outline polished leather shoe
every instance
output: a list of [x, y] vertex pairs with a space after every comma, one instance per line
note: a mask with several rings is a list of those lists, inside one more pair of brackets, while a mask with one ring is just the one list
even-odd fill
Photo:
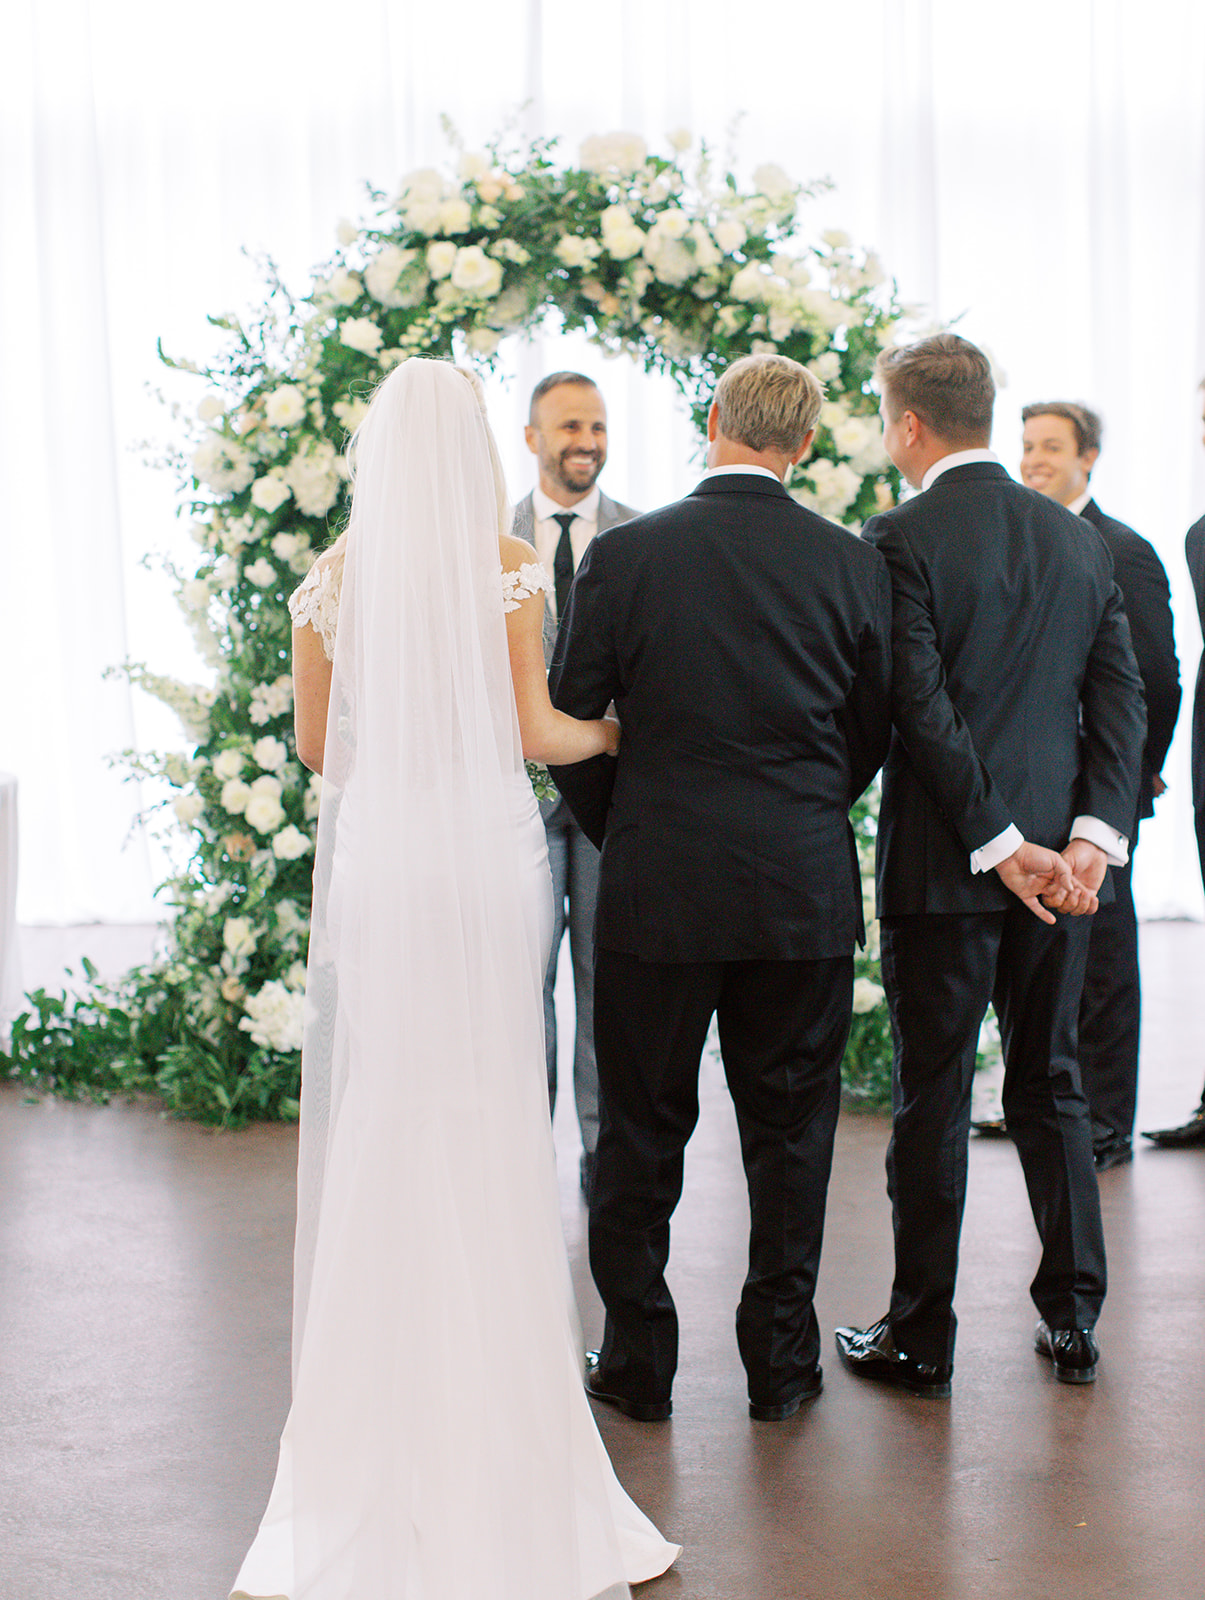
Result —
[[838, 1351], [849, 1370], [865, 1378], [899, 1387], [924, 1397], [943, 1398], [951, 1394], [952, 1367], [931, 1365], [913, 1359], [895, 1346], [888, 1319], [884, 1318], [864, 1331], [851, 1327], [839, 1327], [835, 1334]]
[[599, 1351], [586, 1351], [585, 1387], [589, 1397], [614, 1406], [629, 1417], [642, 1422], [658, 1422], [668, 1420], [672, 1413], [672, 1403], [669, 1399], [659, 1402], [645, 1402], [633, 1400], [610, 1389], [602, 1374], [599, 1362]]
[[1037, 1324], [1034, 1337], [1034, 1350], [1052, 1361], [1056, 1378], [1061, 1382], [1073, 1384], [1086, 1384], [1094, 1382], [1100, 1354], [1098, 1341], [1092, 1329], [1051, 1329], [1044, 1319]]
[[1097, 1171], [1102, 1172], [1131, 1162], [1133, 1158], [1132, 1143], [1129, 1137], [1113, 1133], [1093, 1141], [1094, 1164]]
[[787, 1400], [772, 1404], [761, 1404], [749, 1399], [749, 1414], [753, 1420], [770, 1422], [787, 1420], [798, 1412], [802, 1404], [815, 1398], [821, 1393], [823, 1386], [823, 1371], [817, 1363], [806, 1376], [800, 1389]]
[[970, 1128], [981, 1137], [994, 1138], [1008, 1138], [1009, 1134], [1005, 1118], [1001, 1116], [996, 1118], [975, 1120], [970, 1123]]
[[1174, 1128], [1143, 1132], [1143, 1137], [1162, 1147], [1175, 1148], [1205, 1146], [1205, 1102], [1192, 1115], [1186, 1123]]

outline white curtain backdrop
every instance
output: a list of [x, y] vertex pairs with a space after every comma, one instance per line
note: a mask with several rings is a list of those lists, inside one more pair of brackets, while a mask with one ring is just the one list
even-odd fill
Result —
[[[20, 916], [27, 921], [145, 918], [159, 864], [142, 841], [125, 844], [139, 795], [105, 767], [105, 756], [132, 744], [181, 744], [166, 715], [101, 672], [127, 656], [180, 676], [200, 675], [165, 579], [137, 565], [148, 550], [188, 551], [175, 517], [171, 476], [145, 466], [145, 441], [172, 442], [174, 421], [146, 392], [157, 384], [191, 408], [197, 391], [162, 376], [154, 346], [201, 359], [215, 346], [204, 316], [246, 303], [257, 291], [251, 252], [270, 251], [295, 285], [329, 252], [337, 218], [360, 211], [364, 180], [388, 188], [407, 169], [442, 159], [444, 112], [474, 148], [506, 124], [561, 137], [570, 152], [587, 133], [631, 127], [655, 145], [681, 125], [732, 151], [742, 170], [773, 159], [804, 180], [828, 174], [837, 187], [812, 205], [816, 227], [841, 226], [881, 252], [906, 298], [988, 346], [1005, 374], [994, 445], [1015, 469], [1021, 405], [1032, 398], [1083, 397], [1107, 418], [1097, 498], [1157, 544], [1172, 577], [1183, 677], [1191, 687], [1201, 645], [1181, 551], [1185, 527], [1205, 509], [1198, 382], [1204, 374], [1205, 10], [1196, 0], [1018, 0], [1008, 5], [957, 0], [764, 0], [749, 17], [721, 0], [622, 0], [589, 13], [532, 0], [461, 0], [452, 8], [410, 0], [215, 0], [201, 9], [145, 0], [7, 0], [0, 103], [0, 455], [7, 508], [0, 601], [0, 766], [19, 775], [22, 821]], [[681, 493], [692, 481], [691, 439], [666, 389], [595, 352], [549, 339], [510, 355], [511, 382], [495, 385], [494, 414], [517, 496], [533, 479], [520, 431], [525, 394], [548, 364], [585, 363], [603, 382], [613, 419], [609, 491], [641, 506]], [[1172, 788], [1144, 835], [1136, 879], [1148, 915], [1199, 915], [1202, 899], [1191, 838], [1186, 714], [1166, 771]]]

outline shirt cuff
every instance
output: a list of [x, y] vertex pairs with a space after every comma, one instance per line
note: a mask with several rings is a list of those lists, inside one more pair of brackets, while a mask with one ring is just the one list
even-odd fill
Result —
[[1100, 819], [1088, 816], [1081, 816], [1074, 819], [1069, 838], [1081, 838], [1096, 845], [1104, 851], [1111, 865], [1120, 867], [1127, 864], [1129, 840]]
[[978, 874], [991, 870], [1012, 855], [1024, 842], [1024, 837], [1016, 826], [1011, 824], [1006, 829], [972, 853], [970, 859], [971, 873]]

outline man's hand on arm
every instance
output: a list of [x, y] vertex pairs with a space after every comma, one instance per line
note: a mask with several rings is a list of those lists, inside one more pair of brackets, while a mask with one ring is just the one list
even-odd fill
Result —
[[[1072, 866], [1058, 852], [1024, 841], [1010, 856], [995, 865], [994, 869], [1007, 888], [1025, 903], [1035, 916], [1052, 925], [1056, 919], [1047, 906], [1077, 914], [1082, 911], [1073, 909], [1084, 897], [1083, 887], [1075, 883]], [[1082, 910], [1096, 910], [1095, 896], [1090, 894], [1091, 906], [1083, 905]]]
[[[1097, 893], [1103, 881], [1110, 861], [1105, 851], [1093, 842], [1077, 836], [1071, 840], [1062, 852], [1063, 859], [1067, 862], [1082, 893], [1090, 897], [1093, 903], [1084, 909], [1093, 912], [1099, 907]], [[1082, 914], [1073, 908], [1063, 904], [1057, 909], [1070, 910], [1072, 914]]]

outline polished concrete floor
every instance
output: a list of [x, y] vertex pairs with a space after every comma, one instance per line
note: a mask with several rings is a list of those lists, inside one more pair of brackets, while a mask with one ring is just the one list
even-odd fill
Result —
[[[1029, 1346], [1034, 1317], [1025, 1292], [1037, 1251], [1015, 1154], [1008, 1143], [975, 1142], [958, 1303], [961, 1323], [953, 1400], [932, 1403], [858, 1384], [830, 1351], [834, 1322], [873, 1320], [886, 1307], [891, 1234], [881, 1172], [886, 1122], [847, 1114], [840, 1126], [818, 1305], [829, 1348], [825, 1394], [788, 1424], [751, 1424], [731, 1324], [742, 1272], [746, 1212], [731, 1112], [716, 1063], [707, 1063], [700, 1128], [688, 1154], [686, 1192], [675, 1221], [671, 1278], [682, 1316], [682, 1357], [672, 1424], [641, 1426], [599, 1407], [599, 1421], [622, 1480], [684, 1553], [673, 1573], [640, 1591], [651, 1600], [1192, 1600], [1205, 1593], [1205, 1152], [1141, 1151], [1134, 1164], [1101, 1178], [1113, 1283], [1100, 1328], [1105, 1359], [1094, 1388], [1060, 1387]], [[222, 1600], [263, 1509], [288, 1396], [289, 1282], [295, 1133], [274, 1126], [224, 1136], [165, 1120], [151, 1107], [31, 1104], [12, 1086], [0, 1090], [0, 1600]], [[1199, 1095], [1205, 1064], [1205, 926], [1151, 924], [1142, 930], [1147, 999], [1140, 1126], [1180, 1119]], [[599, 1309], [585, 1271], [574, 1136], [564, 1105], [558, 1114], [563, 1210], [588, 1335], [599, 1333]]]

